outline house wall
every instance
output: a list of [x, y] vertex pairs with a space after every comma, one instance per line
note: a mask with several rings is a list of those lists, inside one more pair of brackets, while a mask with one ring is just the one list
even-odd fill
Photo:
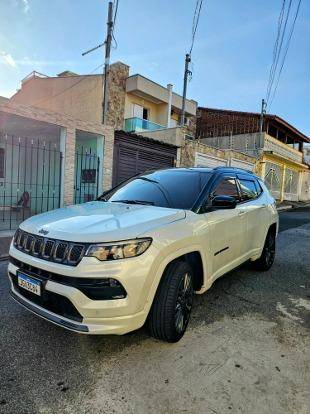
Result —
[[88, 122], [74, 119], [65, 115], [33, 107], [22, 105], [14, 105], [10, 103], [8, 104], [0, 105], [0, 112], [4, 112], [9, 116], [10, 114], [56, 125], [61, 126], [60, 149], [64, 153], [63, 164], [64, 168], [63, 181], [63, 202], [65, 205], [72, 204], [74, 199], [75, 165], [76, 139], [77, 131], [86, 131], [93, 134], [104, 136], [104, 149], [102, 171], [101, 175], [103, 180], [102, 187], [104, 190], [110, 188], [112, 183], [112, 168], [113, 158], [114, 136], [114, 128], [97, 123]]
[[300, 201], [310, 201], [310, 172], [303, 172], [301, 179], [301, 184], [300, 197]]
[[[23, 104], [46, 109], [67, 115], [73, 118], [83, 121], [98, 123], [102, 123], [103, 80], [103, 76], [99, 74], [94, 75], [76, 76], [44, 77], [46, 78], [34, 77], [30, 78], [23, 83], [21, 89], [9, 100], [14, 104]], [[110, 66], [109, 79], [110, 83], [109, 92], [109, 109], [106, 120], [106, 124], [118, 128], [123, 128], [125, 97], [126, 94], [125, 89], [126, 79], [129, 74], [129, 67], [121, 62], [116, 62]]]
[[195, 162], [196, 152], [200, 153], [205, 154], [209, 156], [228, 161], [230, 161], [232, 157], [233, 159], [255, 164], [254, 172], [256, 172], [256, 159], [238, 152], [229, 150], [221, 150], [210, 147], [198, 141], [194, 140], [185, 140], [183, 145], [180, 150], [180, 167], [191, 167], [195, 166]]
[[64, 114], [85, 121], [100, 123], [102, 110], [100, 104], [102, 101], [102, 75], [85, 76], [85, 77], [77, 76], [51, 77], [43, 78], [35, 77], [31, 78], [24, 83], [21, 88], [11, 99], [12, 104], [22, 104], [42, 108]]
[[[290, 160], [282, 158], [275, 154], [264, 153], [258, 163], [260, 165], [259, 170], [259, 174], [265, 181], [267, 185], [271, 190], [271, 192], [276, 199], [280, 201], [293, 201], [306, 200], [308, 196], [310, 200], [308, 184], [309, 185], [308, 177], [309, 173], [302, 164], [298, 164]], [[271, 168], [275, 173], [278, 180], [273, 180], [275, 183], [274, 188], [270, 188], [270, 181], [268, 178]]]

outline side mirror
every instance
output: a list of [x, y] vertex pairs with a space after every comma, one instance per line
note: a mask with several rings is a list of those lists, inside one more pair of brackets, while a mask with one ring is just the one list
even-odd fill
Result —
[[218, 195], [220, 196], [215, 196], [212, 201], [212, 208], [217, 209], [233, 209], [236, 207], [237, 203], [235, 198], [230, 196]]

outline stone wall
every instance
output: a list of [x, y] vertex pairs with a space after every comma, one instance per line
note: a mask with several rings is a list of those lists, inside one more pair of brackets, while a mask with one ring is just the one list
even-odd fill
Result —
[[128, 66], [121, 62], [116, 62], [110, 66], [109, 77], [109, 93], [108, 102], [109, 102], [107, 115], [106, 124], [120, 130], [124, 128], [125, 96], [126, 98], [126, 80], [129, 75], [129, 66]]

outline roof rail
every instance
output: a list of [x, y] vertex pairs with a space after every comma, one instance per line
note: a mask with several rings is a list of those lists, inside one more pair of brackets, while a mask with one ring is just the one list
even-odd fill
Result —
[[254, 172], [250, 170], [244, 169], [239, 167], [223, 166], [217, 166], [219, 167], [215, 167], [214, 170], [218, 170], [231, 171], [237, 171], [249, 173], [253, 175], [254, 175]]

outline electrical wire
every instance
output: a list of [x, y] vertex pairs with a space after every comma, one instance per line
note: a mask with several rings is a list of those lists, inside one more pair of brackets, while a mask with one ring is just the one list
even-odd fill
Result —
[[194, 12], [192, 28], [192, 36], [190, 49], [189, 54], [191, 55], [193, 48], [195, 40], [196, 33], [200, 17], [201, 10], [203, 2], [203, 0], [197, 0], [196, 3], [195, 12]]
[[296, 21], [298, 16], [301, 3], [301, 0], [299, 0], [297, 8], [295, 14], [294, 18], [289, 35], [287, 41], [284, 54], [283, 55], [282, 63], [279, 70], [276, 83], [270, 103], [270, 105], [271, 105], [274, 99], [279, 83], [281, 74], [284, 66], [290, 43], [294, 30]]
[[114, 44], [113, 49], [117, 49], [118, 45], [118, 43], [114, 35], [114, 31], [116, 23], [117, 16], [118, 10], [119, 0], [115, 0], [115, 8], [113, 20], [112, 33], [112, 37], [114, 41], [115, 45]]
[[[269, 100], [275, 77], [282, 48], [284, 37], [285, 39], [286, 27], [287, 29], [287, 24], [291, 10], [292, 0], [290, 0], [289, 3], [285, 18], [285, 20], [282, 32], [280, 36], [280, 42], [278, 46], [277, 51], [276, 58], [273, 65], [273, 69], [271, 72], [270, 83], [269, 88], [266, 95], [266, 101], [268, 105], [269, 101]], [[281, 29], [280, 27], [280, 31], [281, 33]]]
[[278, 48], [281, 30], [282, 26], [286, 0], [283, 0], [281, 9], [278, 20], [278, 26], [277, 35], [273, 50], [273, 59], [272, 64], [270, 70], [269, 76], [266, 93], [266, 96], [268, 96], [270, 87], [271, 87], [271, 81], [275, 63], [278, 51]]

